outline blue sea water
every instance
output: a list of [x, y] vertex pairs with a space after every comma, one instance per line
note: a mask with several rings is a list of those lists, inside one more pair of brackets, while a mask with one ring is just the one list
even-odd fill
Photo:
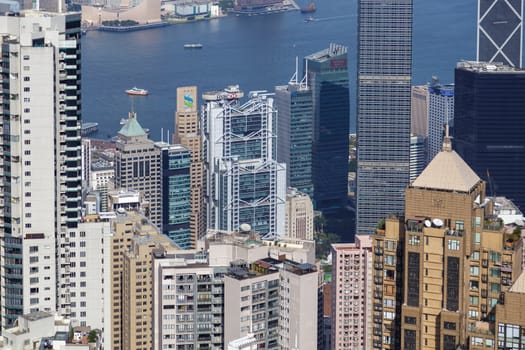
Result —
[[[119, 122], [133, 106], [143, 126], [150, 129], [152, 139], [160, 139], [161, 129], [173, 131], [176, 87], [196, 84], [201, 92], [220, 88], [237, 83], [244, 91], [257, 90], [273, 90], [274, 86], [286, 84], [295, 69], [295, 59], [325, 48], [332, 42], [349, 46], [349, 60], [351, 96], [355, 96], [356, 85], [357, 13], [357, 0], [317, 0], [316, 22], [305, 22], [306, 15], [296, 12], [263, 16], [245, 17], [232, 16], [208, 21], [176, 25], [155, 29], [125, 33], [90, 32], [82, 38], [82, 77], [83, 121], [99, 123], [98, 139], [114, 136], [120, 127]], [[433, 75], [438, 75], [442, 82], [452, 82], [456, 61], [475, 58], [477, 9], [475, 0], [446, 1], [414, 0], [413, 84], [429, 82]], [[150, 96], [130, 98], [123, 91], [135, 86], [149, 90]], [[203, 43], [203, 50], [188, 50], [183, 48], [184, 43]], [[351, 130], [355, 130], [355, 98], [352, 98]], [[310, 1], [296, 0], [301, 7]]]

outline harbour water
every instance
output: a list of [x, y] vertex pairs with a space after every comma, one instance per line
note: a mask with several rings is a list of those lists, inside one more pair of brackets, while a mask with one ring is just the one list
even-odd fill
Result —
[[[137, 112], [141, 125], [151, 130], [152, 139], [160, 139], [161, 131], [173, 130], [176, 87], [187, 85], [197, 85], [200, 91], [219, 89], [232, 84], [239, 84], [244, 91], [257, 90], [273, 90], [274, 86], [286, 84], [295, 69], [295, 59], [325, 48], [332, 42], [349, 46], [349, 56], [351, 100], [351, 130], [355, 130], [355, 96], [357, 56], [357, 0], [317, 0], [313, 22], [304, 22], [311, 14], [302, 14], [298, 11], [264, 16], [240, 17], [235, 16], [127, 33], [90, 32], [82, 38], [82, 75], [83, 121], [98, 123], [98, 132], [92, 136], [104, 139], [114, 135], [121, 128], [119, 123], [132, 107]], [[476, 22], [476, 0], [448, 1], [414, 0], [414, 85], [430, 81], [432, 75], [438, 75], [444, 83], [453, 81], [455, 62], [475, 58]], [[149, 90], [147, 97], [129, 97], [124, 91], [134, 86]], [[202, 50], [184, 50], [186, 43], [202, 43]], [[306, 6], [310, 0], [296, 0], [299, 6]]]

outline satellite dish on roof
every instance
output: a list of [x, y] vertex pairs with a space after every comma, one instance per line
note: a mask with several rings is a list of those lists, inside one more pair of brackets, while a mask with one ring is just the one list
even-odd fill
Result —
[[427, 219], [427, 220], [424, 221], [424, 225], [427, 227], [431, 227], [431, 221]]
[[444, 223], [443, 222], [441, 219], [437, 218], [436, 218], [432, 220], [432, 223], [437, 227], [442, 227]]
[[239, 226], [239, 228], [240, 232], [245, 233], [249, 233], [251, 230], [251, 226], [249, 224], [245, 223], [244, 223]]

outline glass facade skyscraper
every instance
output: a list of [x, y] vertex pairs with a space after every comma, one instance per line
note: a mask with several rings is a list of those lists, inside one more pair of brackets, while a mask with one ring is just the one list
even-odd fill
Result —
[[308, 84], [312, 91], [313, 125], [313, 147], [312, 158], [313, 170], [314, 204], [317, 209], [324, 210], [339, 208], [347, 204], [348, 192], [348, 167], [349, 145], [349, 98], [347, 48], [341, 45], [331, 44], [328, 48], [304, 57], [304, 70], [307, 78]]
[[454, 139], [455, 149], [480, 177], [487, 181], [487, 189], [491, 196], [505, 196], [510, 199], [521, 209], [525, 208], [525, 141], [523, 136], [525, 132], [525, 70], [518, 69], [498, 63], [462, 62], [457, 65], [455, 72], [455, 102]]
[[311, 91], [307, 85], [291, 81], [288, 85], [275, 87], [275, 102], [278, 112], [277, 145], [277, 161], [283, 163], [287, 163], [287, 184], [312, 197], [314, 192], [313, 186], [312, 169], [313, 114], [312, 105], [312, 95]]
[[357, 234], [373, 234], [378, 222], [390, 214], [402, 214], [404, 210], [404, 191], [409, 182], [410, 115], [411, 109], [412, 39], [412, 25], [413, 5], [412, 0], [393, 0], [389, 1], [359, 0], [358, 57], [358, 71], [357, 126], [358, 148], [357, 197]]
[[159, 143], [161, 164], [162, 218], [162, 232], [175, 242], [181, 249], [190, 249], [192, 245], [191, 238], [190, 224], [191, 202], [190, 170], [191, 156], [190, 150], [180, 145], [168, 145]]
[[477, 52], [477, 61], [496, 62], [501, 62], [513, 67], [521, 67], [522, 59], [523, 25], [523, 0], [478, 0]]

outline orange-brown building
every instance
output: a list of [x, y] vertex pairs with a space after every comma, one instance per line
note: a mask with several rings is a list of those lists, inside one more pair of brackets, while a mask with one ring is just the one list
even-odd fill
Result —
[[405, 217], [386, 219], [385, 230], [378, 230], [374, 240], [374, 265], [376, 269], [374, 277], [373, 340], [373, 347], [385, 349], [426, 349], [455, 350], [459, 345], [464, 349], [483, 349], [494, 348], [496, 334], [494, 314], [496, 305], [501, 302], [501, 296], [521, 273], [522, 251], [521, 239], [505, 233], [502, 222], [491, 216], [490, 203], [485, 200], [485, 184], [459, 156], [451, 147], [450, 140], [446, 137], [443, 149], [406, 191]]

